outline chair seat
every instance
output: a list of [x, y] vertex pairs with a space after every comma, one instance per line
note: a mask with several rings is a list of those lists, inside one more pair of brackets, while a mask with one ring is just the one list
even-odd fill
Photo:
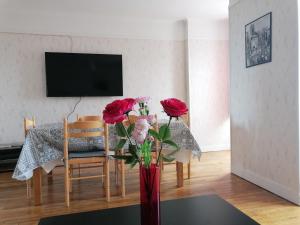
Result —
[[91, 149], [87, 150], [83, 150], [71, 151], [69, 153], [69, 159], [78, 158], [82, 158], [97, 157], [101, 157], [105, 156], [105, 152], [104, 149]]

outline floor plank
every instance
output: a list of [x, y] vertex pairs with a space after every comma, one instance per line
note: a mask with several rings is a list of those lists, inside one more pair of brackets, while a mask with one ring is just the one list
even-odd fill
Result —
[[[230, 151], [217, 152], [204, 153], [199, 163], [197, 159], [192, 160], [191, 180], [185, 180], [184, 188], [176, 188], [176, 180], [175, 165], [166, 166], [162, 177], [161, 194], [161, 200], [173, 199], [214, 193], [219, 195], [226, 200], [263, 225], [300, 225], [300, 207], [299, 207], [252, 184], [230, 173]], [[11, 173], [0, 173], [0, 225], [36, 225], [41, 217], [45, 217], [70, 213], [94, 210], [135, 204], [139, 203], [139, 190], [138, 169], [126, 170], [126, 198], [121, 198], [121, 189], [113, 184], [114, 180], [113, 173], [111, 174], [112, 190], [112, 197], [111, 202], [107, 203], [104, 196], [104, 190], [101, 182], [97, 180], [84, 180], [74, 182], [70, 208], [65, 207], [64, 200], [64, 180], [62, 168], [57, 168], [54, 172], [53, 181], [48, 184], [48, 179], [44, 175], [42, 188], [43, 196], [43, 206], [34, 206], [34, 201], [26, 199], [26, 183], [17, 181], [11, 179]], [[89, 169], [89, 173], [97, 172]], [[185, 167], [185, 174], [187, 170]]]

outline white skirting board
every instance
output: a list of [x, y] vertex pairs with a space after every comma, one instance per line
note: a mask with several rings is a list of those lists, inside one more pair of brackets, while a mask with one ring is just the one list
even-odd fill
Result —
[[210, 152], [221, 151], [230, 150], [230, 145], [226, 144], [221, 145], [223, 144], [219, 145], [214, 145], [200, 146], [200, 147], [203, 153], [204, 152]]
[[232, 173], [264, 189], [273, 193], [274, 194], [279, 196], [289, 201], [298, 205], [300, 205], [300, 197], [296, 191], [292, 190], [291, 189], [273, 181], [269, 179], [260, 176], [252, 172], [247, 170], [234, 168], [232, 166]]

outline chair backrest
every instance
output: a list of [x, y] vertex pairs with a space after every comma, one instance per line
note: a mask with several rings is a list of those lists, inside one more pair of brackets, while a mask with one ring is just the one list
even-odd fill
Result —
[[71, 138], [80, 138], [99, 137], [103, 137], [104, 139], [104, 145], [105, 143], [104, 149], [107, 156], [109, 152], [109, 147], [108, 138], [109, 136], [108, 125], [102, 121], [77, 121], [72, 123], [68, 123], [67, 119], [64, 119], [64, 155], [65, 159], [68, 159], [68, 140]]
[[134, 115], [130, 115], [127, 117], [129, 118], [123, 121], [124, 126], [129, 126], [131, 124], [136, 122], [138, 118], [138, 116]]
[[[128, 120], [123, 121], [124, 126], [125, 125], [129, 125], [130, 123], [134, 123], [138, 120], [139, 116], [133, 115], [129, 115], [128, 118]], [[154, 125], [157, 124], [157, 115], [155, 114], [151, 116], [154, 116], [154, 122], [155, 120]]]
[[77, 115], [77, 120], [80, 121], [102, 121], [102, 120], [101, 116], [93, 115], [81, 116]]
[[35, 122], [35, 118], [33, 117], [32, 119], [24, 118], [24, 134], [26, 138], [27, 132], [28, 134], [29, 129], [34, 128], [35, 128], [36, 124]]
[[[138, 119], [139, 117], [135, 115], [129, 115], [127, 120], [123, 121], [123, 123], [125, 126], [129, 126], [131, 123], [135, 123]], [[157, 133], [159, 130], [157, 115], [156, 114], [152, 115], [154, 116], [154, 123], [152, 125], [151, 129], [154, 129]], [[156, 138], [155, 141], [155, 148], [157, 152], [159, 149], [159, 142]]]

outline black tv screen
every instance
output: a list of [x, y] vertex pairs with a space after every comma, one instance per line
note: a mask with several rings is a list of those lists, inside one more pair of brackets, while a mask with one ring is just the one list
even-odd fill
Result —
[[122, 55], [96, 54], [68, 53], [45, 52], [46, 71], [47, 97], [70, 97], [93, 96], [123, 96], [122, 64]]

